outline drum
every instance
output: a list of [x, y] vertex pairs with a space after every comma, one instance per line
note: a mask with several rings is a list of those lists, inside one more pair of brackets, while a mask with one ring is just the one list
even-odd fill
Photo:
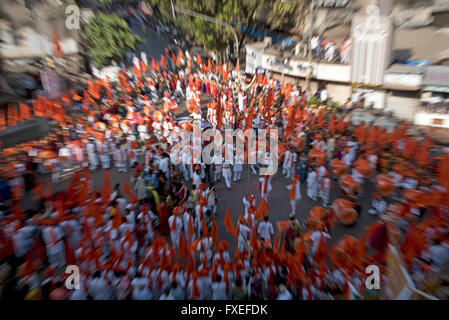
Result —
[[341, 160], [337, 159], [333, 159], [330, 164], [332, 175], [337, 178], [341, 177], [343, 174], [347, 174], [348, 172], [348, 168]]
[[340, 239], [340, 240], [336, 245], [331, 255], [331, 263], [335, 266], [339, 268], [343, 268], [349, 270], [353, 267], [353, 257], [355, 257], [358, 249], [358, 240], [351, 236], [346, 235]]
[[352, 176], [348, 174], [345, 174], [340, 177], [339, 182], [341, 190], [341, 191], [346, 198], [352, 198], [356, 193], [361, 192], [362, 188], [360, 184], [356, 182]]
[[314, 161], [321, 164], [324, 164], [325, 162], [326, 153], [324, 152], [320, 152], [315, 150], [311, 150], [309, 154], [310, 159], [312, 159], [312, 163]]
[[332, 208], [336, 216], [338, 221], [339, 221], [343, 224], [348, 226], [353, 225], [356, 221], [358, 217], [358, 213], [357, 212], [354, 208], [353, 204], [349, 201], [345, 199], [336, 199], [332, 204]]
[[409, 203], [413, 206], [419, 207], [423, 207], [425, 206], [424, 199], [423, 195], [424, 195], [422, 191], [414, 189], [405, 189], [402, 195], [404, 200]]
[[290, 146], [295, 149], [299, 152], [300, 152], [304, 149], [305, 145], [305, 140], [306, 139], [297, 137], [298, 138], [293, 138], [290, 142]]
[[325, 231], [326, 227], [325, 221], [324, 220], [327, 215], [327, 211], [324, 207], [314, 206], [311, 210], [307, 219], [306, 224], [307, 228], [313, 231]]
[[377, 190], [385, 196], [389, 196], [393, 194], [395, 190], [394, 182], [390, 176], [386, 174], [380, 174], [376, 177], [375, 182], [375, 186]]
[[355, 166], [354, 167], [358, 168], [358, 171], [363, 175], [365, 179], [369, 179], [374, 174], [374, 170], [372, 169], [370, 164], [367, 160], [363, 159], [356, 160], [353, 165]]

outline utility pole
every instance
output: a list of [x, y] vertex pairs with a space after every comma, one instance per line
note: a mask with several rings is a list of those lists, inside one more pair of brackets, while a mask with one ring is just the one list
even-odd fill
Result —
[[[216, 23], [229, 29], [230, 29], [235, 39], [235, 43], [237, 52], [237, 62], [240, 70], [241, 64], [240, 66], [239, 44], [238, 37], [233, 27], [227, 23], [214, 17], [212, 17], [199, 13], [192, 11], [173, 5], [173, 2], [171, 1], [172, 12], [174, 19], [176, 19], [175, 12], [176, 10], [176, 12], [190, 16], [199, 18], [207, 21], [212, 23]], [[239, 85], [241, 82], [241, 75], [239, 70], [238, 79]]]
[[308, 68], [306, 76], [306, 83], [307, 97], [310, 98], [310, 86], [312, 75], [313, 70], [312, 69], [312, 55], [311, 44], [310, 46], [312, 36], [313, 26], [313, 14], [314, 0], [311, 0], [310, 6], [309, 9], [309, 24], [307, 38], [308, 63]]

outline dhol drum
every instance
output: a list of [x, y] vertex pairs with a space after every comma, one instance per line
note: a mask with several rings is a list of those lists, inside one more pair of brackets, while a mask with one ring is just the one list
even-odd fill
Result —
[[341, 160], [337, 159], [333, 159], [330, 164], [332, 174], [335, 178], [339, 178], [343, 175], [348, 173], [348, 168]]
[[347, 226], [351, 226], [352, 225], [357, 221], [358, 215], [353, 203], [345, 199], [336, 199], [332, 204], [332, 209], [338, 221]]
[[313, 231], [326, 231], [327, 227], [331, 226], [327, 226], [329, 213], [329, 210], [323, 207], [318, 206], [314, 206], [311, 210], [307, 219], [306, 224], [307, 228]]
[[374, 171], [368, 161], [364, 159], [359, 159], [354, 162], [354, 167], [359, 169], [359, 172], [363, 175], [365, 179], [367, 179], [371, 178], [374, 173]]
[[345, 198], [352, 199], [359, 193], [361, 192], [362, 188], [360, 184], [356, 182], [352, 176], [348, 174], [345, 174], [340, 177], [339, 182], [342, 194], [343, 194]]
[[376, 177], [375, 182], [375, 186], [378, 191], [383, 195], [385, 196], [389, 196], [393, 194], [395, 190], [395, 187], [393, 179], [389, 175], [385, 174], [380, 174]]

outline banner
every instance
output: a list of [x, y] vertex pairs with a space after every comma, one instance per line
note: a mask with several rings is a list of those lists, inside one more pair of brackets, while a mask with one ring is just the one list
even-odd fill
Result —
[[416, 288], [408, 272], [405, 267], [402, 259], [397, 250], [393, 245], [389, 245], [387, 251], [387, 289], [385, 292], [387, 296], [386, 299], [401, 300], [413, 300], [419, 297], [410, 288], [416, 289]]

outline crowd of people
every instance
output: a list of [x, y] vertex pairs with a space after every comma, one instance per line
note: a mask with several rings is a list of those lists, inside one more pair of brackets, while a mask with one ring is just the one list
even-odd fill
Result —
[[[369, 124], [352, 125], [349, 115], [306, 106], [307, 94], [297, 86], [259, 75], [249, 84], [238, 82], [239, 67], [203, 59], [185, 52], [166, 49], [159, 61], [135, 58], [132, 70], [120, 70], [117, 82], [97, 79], [88, 82], [84, 92], [68, 91], [58, 101], [40, 97], [33, 102], [32, 113], [58, 121], [60, 130], [52, 132], [45, 138], [2, 150], [0, 228], [1, 298], [6, 299], [136, 299], [237, 299], [363, 299], [392, 298], [390, 292], [365, 288], [366, 266], [374, 264], [380, 266], [382, 288], [388, 287], [388, 253], [392, 244], [399, 250], [405, 267], [422, 290], [429, 292], [425, 284], [433, 279], [434, 288], [446, 288], [449, 262], [449, 153], [433, 153], [432, 138], [411, 136], [405, 121], [392, 131]], [[194, 126], [224, 132], [225, 128], [249, 130], [279, 129], [279, 157], [255, 150], [255, 163], [248, 165], [253, 175], [274, 161], [279, 161], [279, 174], [290, 180], [288, 198], [291, 210], [285, 224], [273, 226], [270, 220], [270, 199], [272, 174], [259, 176], [260, 196], [243, 192], [238, 187], [244, 166], [241, 161], [253, 155], [239, 152], [226, 142], [211, 164], [193, 161], [208, 143], [194, 135]], [[352, 225], [366, 205], [372, 206], [370, 213], [378, 216], [378, 220], [361, 231], [358, 238], [346, 235], [337, 242], [332, 239], [332, 229], [336, 223]], [[227, 211], [224, 217], [218, 215], [219, 195], [215, 187], [223, 178], [227, 188], [241, 194], [245, 210], [241, 215]], [[299, 221], [296, 204], [306, 196], [316, 203], [306, 221]], [[79, 289], [67, 289], [67, 265], [76, 265], [80, 271]], [[114, 168], [120, 172], [132, 171], [130, 179], [112, 187], [110, 173]], [[31, 191], [41, 205], [29, 212], [22, 209], [23, 197]], [[51, 184], [59, 181], [64, 173], [71, 175], [67, 190], [53, 194]], [[235, 241], [235, 251], [230, 253], [230, 242], [218, 238], [217, 225], [222, 224]], [[372, 196], [372, 204], [361, 203], [360, 196], [371, 182], [378, 188]], [[105, 172], [101, 190], [94, 190], [91, 173], [97, 170]], [[334, 184], [341, 186], [342, 199], [329, 199]], [[181, 117], [177, 97], [185, 99], [188, 117]], [[186, 131], [192, 142], [177, 149]], [[47, 172], [52, 173], [52, 183], [39, 178]], [[300, 194], [303, 183], [306, 187], [306, 195]], [[230, 164], [223, 161], [227, 157], [235, 160]], [[211, 101], [203, 106], [204, 97]]]

